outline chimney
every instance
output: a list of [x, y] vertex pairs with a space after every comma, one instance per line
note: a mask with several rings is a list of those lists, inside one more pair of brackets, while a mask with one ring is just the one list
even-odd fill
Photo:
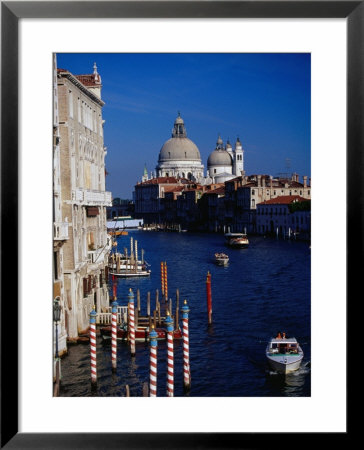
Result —
[[270, 176], [270, 186], [271, 190], [273, 186], [273, 178], [274, 177]]
[[262, 187], [265, 188], [266, 184], [265, 176], [263, 176], [262, 179]]
[[257, 186], [260, 187], [261, 187], [261, 175], [258, 175], [257, 178]]
[[307, 176], [303, 176], [303, 180], [304, 188], [307, 188]]

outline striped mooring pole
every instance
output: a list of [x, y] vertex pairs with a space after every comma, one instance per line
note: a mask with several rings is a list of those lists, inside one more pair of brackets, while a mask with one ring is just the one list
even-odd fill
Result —
[[131, 288], [130, 287], [128, 298], [129, 296], [129, 330], [130, 348], [131, 356], [135, 356], [135, 326], [134, 305], [134, 296]]
[[174, 397], [174, 360], [173, 337], [173, 321], [167, 309], [167, 316], [165, 322], [166, 327], [167, 331], [167, 397]]
[[207, 302], [208, 321], [208, 325], [212, 323], [212, 307], [211, 288], [211, 275], [209, 271], [208, 270], [206, 282]]
[[111, 333], [112, 337], [111, 346], [112, 371], [116, 373], [117, 363], [117, 307], [118, 305], [116, 301], [116, 297], [114, 297], [114, 301], [112, 304], [112, 328]]
[[191, 378], [189, 358], [189, 317], [188, 315], [190, 310], [187, 303], [187, 301], [185, 298], [183, 307], [181, 309], [182, 314], [183, 338], [183, 360], [184, 382], [184, 387], [186, 391], [190, 390], [191, 384]]
[[150, 397], [157, 397], [157, 333], [154, 329], [154, 325], [152, 325], [149, 333], [150, 345], [150, 384], [149, 389], [150, 393]]
[[164, 290], [165, 300], [168, 301], [168, 283], [167, 268], [167, 264], [165, 261], [164, 266]]
[[164, 264], [165, 263], [161, 262], [161, 289], [162, 297], [163, 299], [164, 291]]
[[90, 348], [91, 370], [91, 383], [94, 385], [98, 384], [97, 383], [97, 368], [96, 345], [96, 318], [97, 314], [95, 310], [95, 305], [90, 313], [90, 333], [89, 331], [90, 339]]

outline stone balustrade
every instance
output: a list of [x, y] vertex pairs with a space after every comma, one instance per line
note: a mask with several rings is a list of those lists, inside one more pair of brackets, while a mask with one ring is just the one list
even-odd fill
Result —
[[[97, 323], [103, 325], [111, 325], [111, 317], [112, 319], [111, 307], [109, 307], [109, 312], [103, 313], [98, 313], [96, 320]], [[120, 324], [124, 322], [126, 323], [127, 321], [127, 313], [128, 307], [126, 306], [118, 306], [117, 319], [117, 323]]]
[[112, 206], [112, 197], [111, 192], [106, 191], [92, 190], [85, 189], [81, 188], [78, 188], [72, 192], [72, 200], [77, 203], [80, 203], [91, 206]]

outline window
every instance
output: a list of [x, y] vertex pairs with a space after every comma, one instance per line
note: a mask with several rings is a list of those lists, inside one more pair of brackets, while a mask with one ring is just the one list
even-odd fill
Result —
[[69, 91], [69, 115], [72, 119], [73, 117], [73, 95], [72, 91]]
[[58, 278], [58, 252], [54, 252], [53, 255], [54, 259], [53, 257], [54, 269], [54, 279], [57, 280]]
[[79, 96], [78, 99], [77, 104], [78, 108], [78, 122], [81, 123], [81, 102]]

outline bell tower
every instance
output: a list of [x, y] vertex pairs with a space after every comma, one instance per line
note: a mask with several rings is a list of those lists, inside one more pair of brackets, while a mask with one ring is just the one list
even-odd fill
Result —
[[237, 176], [240, 176], [242, 171], [244, 171], [244, 151], [241, 143], [239, 137], [238, 137], [236, 142], [235, 144], [234, 157], [233, 170], [233, 174]]

